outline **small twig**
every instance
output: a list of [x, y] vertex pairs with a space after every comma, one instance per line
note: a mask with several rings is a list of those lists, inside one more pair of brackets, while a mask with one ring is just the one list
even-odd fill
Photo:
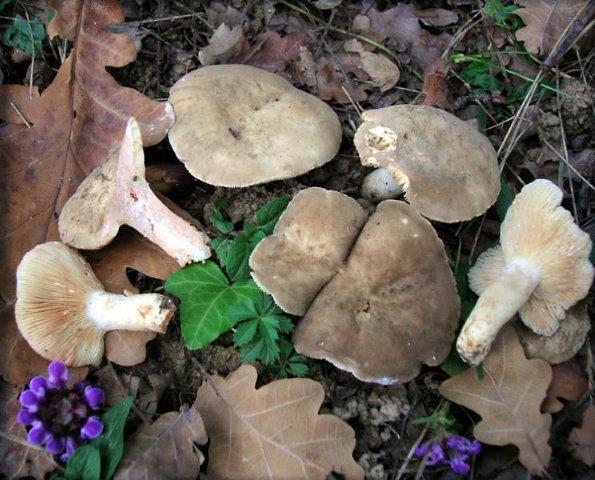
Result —
[[30, 19], [28, 13], [26, 9], [24, 9], [25, 15], [27, 19], [27, 23], [31, 44], [32, 55], [31, 60], [30, 70], [29, 87], [29, 99], [33, 98], [32, 94], [35, 59], [35, 45], [31, 26]]
[[11, 101], [10, 103], [11, 107], [15, 110], [18, 115], [26, 125], [28, 128], [32, 128], [32, 126], [26, 119], [19, 110], [13, 102]]
[[204, 19], [200, 13], [188, 13], [190, 14], [175, 15], [161, 18], [149, 19], [138, 21], [124, 22], [118, 24], [111, 28], [116, 29], [120, 26], [138, 26], [155, 23], [164, 22], [182, 19], [187, 18], [194, 17], [198, 19], [206, 26], [213, 31], [213, 27], [208, 21]]
[[394, 479], [395, 480], [400, 480], [405, 473], [407, 467], [416, 449], [420, 445], [424, 438], [428, 430], [427, 424], [422, 430], [420, 434], [410, 449], [405, 459], [399, 469]]
[[565, 159], [563, 155], [558, 152], [553, 145], [552, 146], [544, 137], [543, 141], [562, 162], [566, 163], [570, 170], [572, 170], [590, 189], [595, 190], [595, 186], [590, 183], [580, 172]]
[[[445, 60], [446, 58], [456, 45], [464, 38], [466, 34], [478, 24], [483, 21], [482, 11], [478, 11], [455, 33], [451, 40], [442, 54], [440, 59]], [[477, 19], [478, 15], [480, 18]]]

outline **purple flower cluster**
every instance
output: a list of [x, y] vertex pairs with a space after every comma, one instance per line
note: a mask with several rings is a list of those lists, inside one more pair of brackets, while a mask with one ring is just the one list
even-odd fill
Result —
[[29, 427], [27, 438], [29, 443], [39, 446], [43, 445], [48, 453], [55, 455], [60, 455], [60, 459], [64, 462], [74, 454], [78, 444], [94, 439], [100, 436], [103, 431], [103, 424], [98, 415], [104, 396], [103, 390], [89, 385], [84, 382], [71, 386], [72, 377], [65, 365], [59, 362], [53, 362], [48, 366], [48, 377], [39, 376], [33, 377], [29, 383], [29, 389], [23, 391], [19, 398], [22, 409], [17, 415], [17, 421], [21, 424]]
[[468, 462], [469, 458], [478, 454], [481, 449], [481, 445], [479, 441], [475, 440], [472, 441], [464, 437], [455, 435], [449, 435], [440, 442], [435, 441], [431, 442], [427, 442], [419, 446], [414, 452], [415, 458], [426, 458], [426, 466], [432, 467], [437, 466], [445, 466], [449, 465], [453, 472], [463, 475], [469, 473], [470, 469]]

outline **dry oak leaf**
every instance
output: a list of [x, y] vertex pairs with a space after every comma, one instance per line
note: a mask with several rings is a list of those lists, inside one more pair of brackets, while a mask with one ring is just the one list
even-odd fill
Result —
[[241, 25], [237, 25], [231, 28], [223, 22], [215, 31], [209, 41], [208, 45], [199, 51], [198, 56], [199, 60], [202, 65], [212, 65], [221, 63], [225, 63], [231, 58], [239, 54], [241, 49], [242, 44], [245, 40]]
[[475, 368], [469, 369], [445, 381], [439, 388], [440, 393], [449, 400], [464, 406], [481, 415], [482, 419], [474, 428], [474, 436], [483, 443], [499, 446], [513, 444], [519, 448], [519, 461], [534, 475], [545, 475], [551, 454], [551, 448], [548, 444], [551, 415], [541, 413], [540, 408], [552, 377], [551, 369], [548, 363], [539, 359], [527, 360], [517, 335], [513, 327], [509, 325], [500, 332], [483, 364], [484, 378], [480, 380]]
[[581, 428], [574, 428], [571, 432], [569, 439], [573, 444], [575, 456], [589, 466], [593, 466], [595, 463], [595, 405], [590, 405], [584, 412]]
[[169, 412], [162, 415], [152, 424], [142, 424], [133, 436], [127, 439], [124, 455], [115, 475], [115, 480], [137, 479], [156, 480], [192, 480], [197, 478], [204, 457], [199, 450], [195, 448], [195, 444], [204, 445], [208, 439], [201, 416], [195, 408], [180, 412]]
[[325, 479], [331, 471], [344, 475], [346, 479], [364, 479], [363, 469], [353, 460], [352, 453], [355, 446], [354, 430], [341, 420], [331, 415], [318, 415], [319, 410], [324, 398], [324, 390], [320, 384], [310, 379], [291, 379], [277, 380], [256, 390], [257, 371], [251, 365], [244, 365], [224, 378], [217, 376], [211, 377], [199, 388], [195, 405], [204, 420], [210, 437], [209, 460], [207, 474], [209, 479]]
[[16, 416], [20, 408], [18, 397], [19, 391], [0, 381], [0, 430], [22, 441], [22, 443], [2, 438], [0, 442], [0, 478], [14, 479], [26, 477], [31, 478], [44, 478], [47, 473], [55, 469], [56, 465], [51, 456], [44, 451], [27, 444], [25, 427], [16, 422]]
[[517, 9], [514, 13], [521, 17], [526, 26], [516, 31], [516, 40], [523, 41], [527, 51], [535, 54], [548, 55], [555, 44], [576, 15], [587, 2], [583, 0], [518, 0], [517, 3], [524, 8]]
[[541, 408], [543, 412], [552, 413], [556, 413], [562, 409], [565, 405], [558, 399], [560, 398], [568, 401], [575, 402], [581, 399], [584, 394], [588, 391], [589, 385], [587, 380], [583, 374], [577, 360], [573, 360], [552, 366], [552, 380], [547, 392], [547, 396]]

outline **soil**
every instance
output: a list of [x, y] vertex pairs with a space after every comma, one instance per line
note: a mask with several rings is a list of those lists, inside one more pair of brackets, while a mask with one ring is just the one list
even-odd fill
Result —
[[[309, 377], [323, 384], [326, 394], [323, 411], [332, 413], [345, 420], [355, 429], [357, 441], [355, 456], [370, 479], [393, 479], [422, 430], [422, 426], [412, 425], [412, 420], [431, 415], [442, 400], [436, 388], [448, 376], [438, 368], [424, 368], [416, 379], [406, 384], [387, 387], [362, 382], [324, 362], [309, 360]], [[593, 233], [592, 192], [576, 175], [569, 176], [567, 167], [547, 149], [547, 142], [559, 148], [563, 126], [571, 159], [582, 174], [593, 183], [594, 109], [595, 93], [583, 78], [591, 79], [593, 71], [576, 72], [576, 62], [571, 59], [559, 66], [561, 70], [574, 68], [571, 79], [566, 74], [560, 82], [561, 100], [552, 95], [534, 107], [534, 121], [510, 158], [507, 170], [510, 185], [514, 193], [522, 186], [519, 180], [530, 181], [536, 177], [552, 178], [567, 191], [566, 206], [575, 204], [581, 225]], [[168, 196], [201, 222], [211, 233], [215, 232], [208, 219], [213, 204], [220, 198], [227, 198], [226, 212], [234, 224], [251, 219], [256, 210], [272, 199], [281, 196], [291, 197], [302, 188], [317, 186], [339, 191], [356, 198], [366, 210], [373, 211], [375, 205], [359, 196], [362, 178], [372, 170], [362, 167], [351, 140], [359, 120], [351, 105], [330, 102], [342, 121], [344, 133], [340, 154], [328, 164], [298, 178], [240, 189], [216, 188], [193, 179], [187, 187], [170, 192]], [[191, 19], [148, 24], [139, 31], [140, 50], [137, 61], [123, 68], [110, 70], [118, 82], [134, 88], [155, 99], [167, 99], [169, 88], [185, 73], [199, 67], [198, 50], [205, 46], [211, 34], [202, 24]], [[150, 375], [164, 375], [166, 384], [154, 407], [159, 412], [177, 409], [183, 403], [191, 402], [202, 377], [193, 360], [194, 356], [209, 372], [227, 375], [242, 363], [229, 335], [224, 335], [212, 344], [196, 352], [187, 350], [180, 339], [179, 324], [174, 320], [167, 334], [149, 343], [147, 361], [139, 366], [128, 368], [113, 367], [122, 378], [140, 377], [146, 385]], [[482, 224], [476, 219], [463, 225], [434, 224], [454, 265], [461, 247], [459, 262], [472, 264], [478, 253], [497, 242], [500, 221], [492, 208]], [[528, 478], [525, 470], [516, 462], [514, 448], [488, 448], [475, 466], [475, 479], [505, 479]], [[128, 22], [206, 11], [209, 2], [190, 0], [167, 2], [125, 0]], [[286, 9], [271, 2], [233, 0], [226, 3], [248, 18], [246, 37], [252, 43], [274, 9], [276, 29], [288, 31]], [[479, 99], [455, 78], [449, 80], [454, 115], [474, 119], [479, 103], [491, 116], [498, 108], [510, 116], [516, 107], [500, 105], [496, 94]], [[395, 103], [419, 103], [422, 81], [403, 67], [400, 84], [407, 88], [382, 95], [376, 89], [360, 105], [365, 109]], [[585, 467], [568, 456], [568, 446], [557, 440], [558, 449], [554, 449], [551, 472], [558, 478], [592, 478]], [[475, 28], [467, 34], [455, 51], [470, 54], [495, 48], [490, 29]], [[557, 423], [556, 438], [566, 438], [576, 421], [576, 405], [568, 405], [553, 421]], [[146, 150], [147, 164], [178, 162], [167, 142]], [[461, 17], [458, 25], [464, 25], [472, 15], [474, 1], [418, 2], [433, 6], [443, 3], [446, 8], [455, 8]], [[477, 417], [453, 405], [451, 413], [463, 431], [469, 433]], [[3, 69], [6, 83], [22, 83], [25, 73], [22, 65]], [[357, 6], [353, 4], [340, 6], [336, 24], [345, 29]], [[38, 61], [35, 82], [43, 87], [51, 81], [47, 65]], [[422, 478], [458, 478], [445, 470], [424, 470]], [[499, 145], [506, 131], [506, 125], [488, 131], [495, 145]], [[403, 478], [415, 478], [420, 463], [410, 463]], [[259, 366], [261, 385], [273, 379], [273, 373]], [[140, 276], [133, 276], [141, 290], [147, 286]], [[578, 359], [590, 368], [582, 352]], [[413, 69], [420, 69], [411, 59]], [[575, 186], [571, 194], [569, 181]], [[381, 2], [384, 8], [391, 2]]]

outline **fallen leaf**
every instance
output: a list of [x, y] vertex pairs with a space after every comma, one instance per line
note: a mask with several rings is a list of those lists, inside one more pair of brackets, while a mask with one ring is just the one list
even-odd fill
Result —
[[516, 39], [524, 42], [525, 49], [531, 53], [545, 55], [549, 54], [553, 47], [572, 20], [586, 2], [585, 0], [518, 0], [517, 3], [523, 7], [518, 9], [513, 13], [521, 17], [526, 26], [516, 31]]
[[247, 15], [230, 6], [227, 6], [220, 2], [211, 3], [207, 9], [206, 8], [208, 22], [217, 27], [224, 23], [232, 27], [238, 25], [247, 20]]
[[425, 24], [435, 27], [444, 27], [458, 22], [458, 14], [452, 10], [440, 8], [427, 8], [429, 9], [419, 10], [416, 13], [417, 17]]
[[207, 46], [199, 51], [198, 58], [202, 65], [212, 65], [226, 62], [233, 57], [239, 54], [242, 44], [245, 40], [241, 25], [237, 25], [231, 28], [223, 22], [215, 31]]
[[145, 170], [145, 178], [152, 188], [160, 193], [165, 194], [169, 193], [177, 189], [190, 186], [194, 180], [193, 178], [181, 163], [169, 163], [165, 164], [148, 165]]
[[547, 391], [547, 396], [541, 407], [543, 412], [551, 413], [555, 413], [561, 410], [565, 405], [557, 399], [561, 398], [568, 401], [575, 402], [581, 399], [584, 394], [588, 391], [589, 385], [587, 380], [584, 376], [576, 360], [571, 360], [552, 367], [552, 380]]
[[[173, 112], [169, 105], [151, 100], [132, 89], [119, 86], [106, 70], [107, 66], [122, 67], [136, 58], [133, 41], [124, 35], [107, 32], [107, 25], [123, 22], [123, 9], [117, 0], [98, 2], [73, 0], [58, 2], [47, 2], [58, 11], [48, 28], [48, 32], [73, 40], [73, 51], [60, 67], [53, 81], [41, 94], [24, 86], [0, 85], [0, 117], [9, 123], [0, 130], [0, 162], [3, 166], [0, 188], [0, 204], [5, 205], [0, 214], [0, 247], [4, 272], [0, 279], [0, 294], [7, 302], [15, 298], [15, 271], [24, 253], [43, 242], [58, 239], [57, 220], [61, 208], [87, 173], [100, 164], [119, 143], [127, 120], [131, 116], [138, 118], [143, 130], [143, 141], [148, 146], [162, 140], [173, 121]], [[6, 339], [14, 355], [20, 355], [25, 366], [36, 361], [31, 349], [18, 340]], [[2, 371], [7, 378], [13, 377], [3, 362]], [[27, 120], [27, 126], [16, 110]]]
[[323, 10], [332, 9], [338, 6], [342, 3], [342, 0], [318, 0], [314, 2], [314, 4], [317, 8]]
[[449, 68], [441, 58], [435, 60], [432, 64], [424, 73], [424, 81], [422, 89], [422, 93], [425, 94], [424, 105], [428, 105], [438, 107], [445, 110], [450, 108], [450, 102], [448, 99], [448, 86], [446, 80]]
[[370, 52], [365, 50], [360, 42], [354, 38], [344, 43], [344, 47], [347, 52], [353, 52], [358, 54], [360, 58], [360, 68], [370, 77], [371, 81], [375, 86], [380, 88], [381, 92], [386, 92], [396, 85], [400, 77], [400, 70], [393, 62], [383, 55]]
[[474, 436], [483, 443], [499, 446], [513, 444], [519, 448], [519, 460], [532, 474], [541, 476], [545, 475], [551, 454], [551, 448], [548, 444], [551, 415], [541, 413], [540, 408], [552, 377], [551, 369], [548, 363], [539, 359], [527, 360], [517, 335], [513, 327], [509, 325], [500, 332], [483, 364], [484, 378], [480, 380], [475, 368], [469, 369], [445, 381], [439, 388], [440, 393], [449, 400], [471, 409], [481, 415], [482, 419], [474, 428]]
[[27, 477], [36, 478], [44, 478], [47, 473], [55, 469], [56, 465], [52, 456], [27, 444], [27, 436], [25, 427], [16, 422], [16, 415], [20, 409], [18, 398], [19, 391], [5, 384], [0, 383], [0, 431], [12, 436], [19, 442], [3, 438], [0, 442], [0, 477], [12, 479]]
[[569, 438], [573, 445], [575, 456], [589, 466], [593, 466], [595, 463], [595, 406], [590, 404], [584, 412], [581, 428], [576, 427], [572, 430]]
[[193, 445], [204, 445], [208, 439], [201, 416], [195, 408], [180, 412], [169, 412], [162, 415], [152, 424], [142, 424], [134, 434], [127, 439], [124, 455], [115, 476], [116, 480], [135, 478], [148, 480], [153, 479], [187, 479], [191, 480], [197, 478], [204, 457]]
[[354, 430], [343, 421], [331, 415], [318, 415], [319, 410], [324, 398], [324, 390], [320, 384], [309, 379], [277, 380], [256, 390], [257, 371], [253, 366], [244, 365], [224, 378], [213, 376], [199, 388], [194, 408], [200, 412], [210, 436], [209, 459], [207, 475], [211, 479], [232, 479], [251, 478], [288, 479], [299, 478], [324, 480], [333, 470], [348, 479], [364, 479], [363, 469], [351, 458], [355, 442]]

